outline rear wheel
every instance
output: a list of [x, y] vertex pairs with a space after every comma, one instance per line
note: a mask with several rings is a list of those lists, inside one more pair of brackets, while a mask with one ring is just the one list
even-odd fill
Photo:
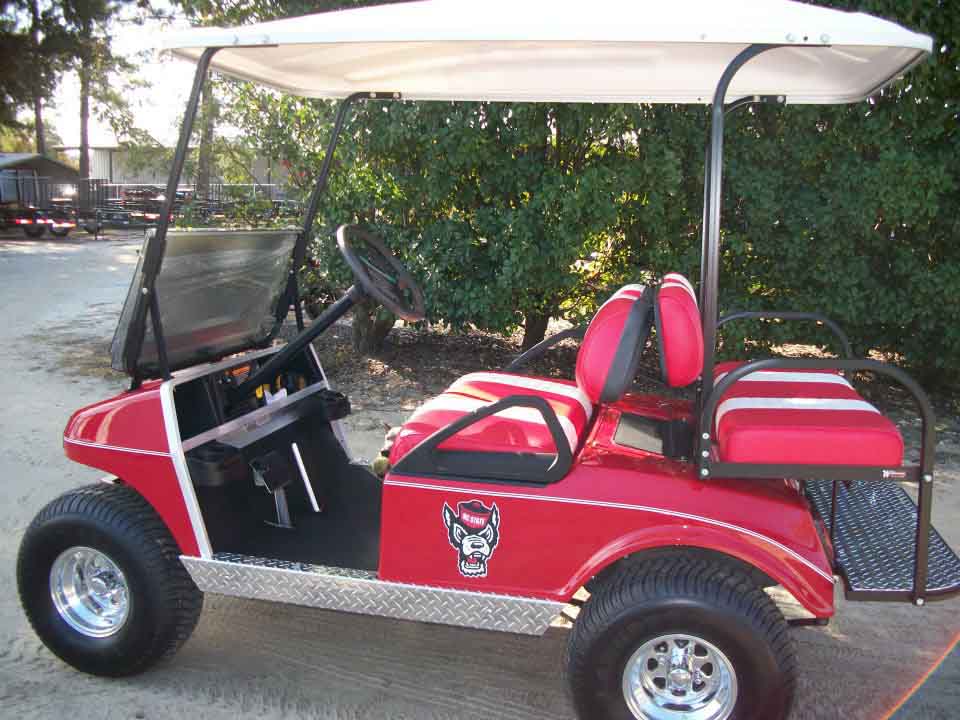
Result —
[[17, 573], [21, 603], [34, 630], [52, 652], [81, 671], [99, 675], [118, 676], [139, 673], [180, 648], [197, 624], [202, 606], [202, 596], [183, 567], [175, 541], [152, 507], [135, 491], [125, 486], [102, 483], [66, 493], [47, 505], [27, 528], [19, 551]]
[[58, 237], [66, 237], [69, 235], [71, 228], [69, 227], [59, 227], [51, 226], [50, 231], [53, 236]]
[[46, 225], [41, 223], [37, 223], [39, 224], [23, 225], [23, 230], [26, 236], [34, 239], [42, 237], [46, 231]]
[[567, 649], [566, 673], [573, 700], [580, 717], [601, 720], [784, 720], [790, 711], [796, 678], [795, 648], [786, 621], [770, 598], [741, 570], [691, 556], [677, 554], [623, 567], [610, 575], [594, 592], [575, 624]]

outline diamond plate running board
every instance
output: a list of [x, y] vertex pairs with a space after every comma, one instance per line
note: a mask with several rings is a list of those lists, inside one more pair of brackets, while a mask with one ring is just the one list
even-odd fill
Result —
[[565, 604], [534, 598], [502, 595], [381, 581], [372, 572], [273, 560], [231, 554], [219, 553], [209, 560], [181, 555], [181, 560], [199, 589], [206, 592], [393, 618], [531, 635], [542, 635]]

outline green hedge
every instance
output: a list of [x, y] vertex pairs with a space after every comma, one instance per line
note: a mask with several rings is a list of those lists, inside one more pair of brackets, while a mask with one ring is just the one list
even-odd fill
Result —
[[[375, 224], [415, 269], [426, 287], [431, 319], [504, 331], [526, 324], [528, 339], [535, 340], [546, 316], [580, 319], [591, 313], [605, 293], [622, 282], [678, 269], [696, 279], [699, 273], [704, 139], [707, 131], [707, 108], [697, 106], [541, 105], [469, 103], [369, 104], [358, 108], [341, 145], [321, 215], [325, 228], [352, 221]], [[726, 139], [720, 308], [818, 310], [837, 320], [849, 333], [858, 351], [891, 354], [935, 385], [960, 381], [960, 247], [957, 243], [960, 154], [958, 129], [960, 5], [941, 0], [833, 2], [833, 6], [876, 13], [935, 36], [935, 56], [871, 101], [850, 106], [760, 107], [732, 115]], [[333, 104], [278, 97], [243, 86], [235, 90], [230, 118], [259, 149], [285, 159], [305, 189], [319, 165], [333, 113]], [[725, 332], [724, 352], [741, 356], [748, 338], [751, 348], [789, 340], [829, 339], [809, 327], [741, 324]], [[313, 249], [320, 266], [315, 279], [335, 286], [346, 282], [328, 232], [320, 232]]]

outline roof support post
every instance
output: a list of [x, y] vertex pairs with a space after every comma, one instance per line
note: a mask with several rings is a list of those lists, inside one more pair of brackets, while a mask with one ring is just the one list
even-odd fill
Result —
[[[200, 96], [205, 84], [210, 63], [213, 57], [220, 48], [206, 48], [199, 58], [176, 149], [174, 154], [162, 211], [157, 223], [154, 239], [151, 255], [156, 255], [154, 272], [159, 271], [159, 264], [162, 260], [166, 235], [176, 199], [176, 195], [186, 157], [189, 151], [189, 143], [198, 109]], [[146, 273], [148, 264], [145, 257], [144, 269]], [[150, 279], [151, 291], [153, 277]]]
[[698, 300], [701, 311], [705, 304], [705, 299], [706, 277], [708, 260], [707, 255], [708, 241], [707, 243], [708, 221], [708, 216], [711, 178], [709, 173], [711, 154], [712, 156], [711, 140], [708, 134], [705, 151], [705, 158], [704, 165], [705, 169], [702, 224], [702, 233], [701, 242], [702, 242], [699, 291], [699, 296]]
[[317, 179], [308, 201], [300, 235], [295, 246], [287, 291], [289, 300], [293, 304], [299, 331], [304, 329], [304, 323], [300, 306], [296, 276], [305, 261], [307, 243], [317, 216], [320, 200], [326, 188], [334, 153], [338, 143], [348, 110], [355, 101], [366, 99], [396, 100], [401, 98], [400, 93], [386, 92], [358, 92], [345, 97], [338, 107], [331, 134]]
[[[707, 159], [704, 196], [705, 200], [700, 297], [704, 346], [704, 362], [700, 396], [705, 403], [712, 391], [715, 360], [718, 313], [718, 300], [720, 232], [724, 118], [726, 110], [725, 98], [730, 82], [743, 65], [756, 56], [779, 45], [755, 44], [747, 47], [732, 60], [724, 71], [716, 88], [711, 109], [711, 124], [707, 150]], [[710, 445], [702, 436], [699, 440], [698, 453]]]
[[219, 47], [205, 49], [199, 58], [168, 180], [165, 198], [153, 237], [145, 245], [142, 267], [143, 277], [142, 294], [133, 311], [130, 328], [137, 328], [128, 338], [124, 351], [126, 368], [133, 378], [132, 388], [139, 387], [140, 379], [137, 368], [146, 331], [145, 327], [146, 313], [150, 311], [159, 358], [164, 379], [170, 376], [160, 317], [159, 300], [154, 297], [156, 277], [160, 270], [165, 251], [165, 241], [190, 140], [202, 90], [205, 83], [210, 63]]

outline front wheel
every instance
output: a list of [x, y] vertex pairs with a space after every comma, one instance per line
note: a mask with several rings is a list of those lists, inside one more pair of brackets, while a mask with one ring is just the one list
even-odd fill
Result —
[[609, 576], [594, 592], [574, 625], [567, 651], [566, 673], [574, 704], [580, 717], [598, 720], [782, 720], [789, 715], [796, 678], [795, 648], [786, 621], [770, 598], [741, 570], [701, 558], [679, 554], [626, 566]]
[[50, 502], [30, 524], [21, 543], [16, 572], [22, 606], [35, 632], [51, 651], [78, 670], [97, 675], [120, 676], [141, 672], [162, 658], [173, 654], [189, 637], [197, 623], [202, 607], [202, 596], [181, 563], [177, 545], [156, 512], [137, 492], [125, 486], [102, 483], [69, 492]]

